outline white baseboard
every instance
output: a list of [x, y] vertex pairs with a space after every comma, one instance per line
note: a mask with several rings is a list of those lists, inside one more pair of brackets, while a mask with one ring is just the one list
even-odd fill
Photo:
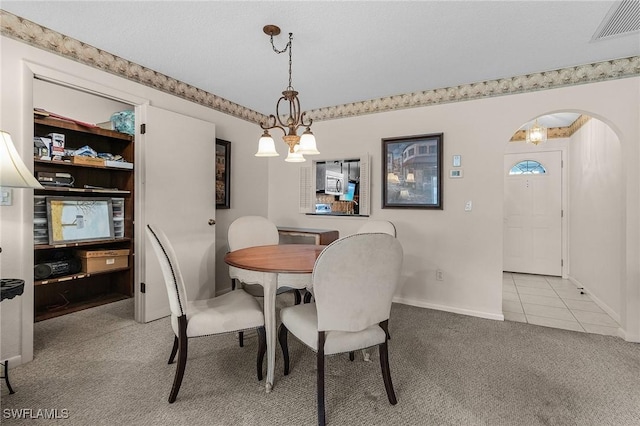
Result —
[[569, 281], [570, 281], [579, 288], [583, 288], [592, 300], [602, 309], [613, 319], [619, 324], [621, 324], [620, 316], [605, 303], [595, 296], [591, 290], [574, 277], [569, 276]]
[[626, 332], [621, 326], [619, 329], [618, 327], [618, 337], [619, 337], [628, 342], [635, 343], [640, 343], [640, 335], [631, 335]]
[[[22, 357], [21, 355], [17, 355], [12, 357], [7, 358], [9, 368], [12, 368], [22, 364]], [[3, 358], [2, 362], [6, 361]]]
[[493, 320], [504, 321], [504, 316], [502, 312], [498, 313], [491, 313], [482, 311], [478, 311], [444, 305], [440, 305], [417, 300], [398, 297], [394, 297], [393, 302], [419, 307], [443, 311], [470, 316]]

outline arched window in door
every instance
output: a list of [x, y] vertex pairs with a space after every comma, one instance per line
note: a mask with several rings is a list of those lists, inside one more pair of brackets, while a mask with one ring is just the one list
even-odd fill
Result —
[[514, 165], [509, 171], [509, 175], [535, 174], [546, 174], [546, 170], [542, 164], [536, 161], [532, 160], [524, 160]]

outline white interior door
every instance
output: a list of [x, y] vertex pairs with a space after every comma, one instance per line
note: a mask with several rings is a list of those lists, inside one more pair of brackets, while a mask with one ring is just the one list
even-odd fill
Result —
[[145, 283], [145, 294], [140, 294], [141, 300], [142, 320], [148, 322], [170, 314], [166, 289], [156, 256], [146, 237], [145, 224], [154, 224], [164, 230], [175, 249], [186, 286], [188, 300], [215, 297], [215, 227], [208, 222], [215, 219], [215, 124], [150, 106], [144, 106], [142, 114], [146, 128], [146, 134], [142, 135], [143, 175], [141, 205], [136, 210], [142, 218], [136, 216], [136, 228], [142, 231], [138, 236], [143, 239], [141, 280]]
[[[504, 164], [505, 179], [504, 192], [504, 234], [503, 270], [513, 272], [561, 276], [562, 272], [562, 166], [560, 151], [505, 155]], [[543, 166], [545, 173], [533, 174], [508, 174], [512, 167], [522, 161], [535, 160]]]

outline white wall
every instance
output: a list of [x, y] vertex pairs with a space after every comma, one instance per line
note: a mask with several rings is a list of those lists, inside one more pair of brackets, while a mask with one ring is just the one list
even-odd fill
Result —
[[570, 226], [569, 251], [570, 278], [585, 288], [593, 298], [596, 298], [609, 314], [619, 321], [622, 305], [621, 288], [618, 284], [621, 280], [621, 267], [624, 247], [622, 235], [623, 221], [623, 191], [621, 151], [617, 136], [606, 124], [596, 119], [590, 120], [572, 136], [569, 146], [569, 177], [570, 183], [569, 222]]
[[[612, 127], [620, 139], [623, 174], [622, 214], [623, 232], [623, 265], [620, 270], [622, 299], [621, 320], [626, 339], [640, 341], [640, 177], [637, 166], [640, 161], [639, 97], [640, 77], [617, 80], [523, 94], [396, 111], [314, 123], [313, 129], [324, 157], [342, 158], [369, 151], [372, 161], [372, 217], [394, 221], [406, 253], [402, 287], [398, 292], [397, 301], [491, 318], [501, 318], [502, 222], [502, 160], [509, 138], [521, 124], [536, 116], [557, 111], [578, 111], [601, 119]], [[105, 89], [148, 100], [152, 105], [215, 123], [218, 137], [232, 142], [231, 209], [217, 211], [217, 291], [225, 290], [229, 284], [227, 269], [222, 260], [226, 247], [226, 235], [229, 223], [238, 216], [250, 214], [267, 215], [279, 225], [338, 229], [343, 236], [352, 233], [362, 224], [362, 219], [309, 217], [298, 213], [298, 166], [285, 163], [282, 156], [275, 159], [255, 158], [256, 141], [261, 133], [256, 125], [38, 49], [1, 36], [0, 127], [11, 133], [22, 157], [29, 160], [32, 150], [33, 69], [43, 66], [97, 91]], [[381, 138], [444, 132], [445, 175], [448, 171], [452, 155], [461, 154], [465, 178], [444, 181], [444, 211], [381, 209]], [[28, 284], [20, 300], [2, 304], [2, 358], [9, 358], [13, 364], [32, 359], [33, 279], [32, 218], [32, 190], [15, 190], [13, 207], [0, 207], [0, 271], [1, 275], [24, 278]], [[463, 212], [465, 200], [473, 200], [473, 212]], [[436, 268], [444, 270], [444, 281], [435, 281]]]
[[[226, 234], [230, 222], [237, 217], [246, 214], [256, 214], [267, 215], [267, 204], [268, 183], [267, 164], [253, 156], [256, 148], [256, 141], [261, 133], [256, 125], [185, 100], [58, 56], [5, 37], [0, 37], [0, 63], [0, 127], [11, 134], [19, 152], [29, 166], [32, 153], [33, 121], [33, 69], [47, 68], [47, 74], [74, 81], [78, 86], [102, 93], [106, 91], [119, 94], [118, 99], [135, 98], [146, 100], [154, 106], [215, 123], [216, 127], [216, 137], [232, 142], [231, 181], [231, 210], [217, 210], [216, 241], [217, 266], [216, 275], [216, 288], [218, 292], [226, 290], [231, 284], [222, 258], [226, 250]], [[33, 355], [32, 339], [33, 333], [33, 254], [32, 221], [33, 213], [32, 190], [14, 190], [14, 206], [0, 208], [0, 245], [2, 249], [0, 260], [0, 272], [3, 277], [18, 277], [26, 280], [25, 293], [18, 299], [0, 305], [1, 325], [1, 358], [10, 360], [11, 365], [31, 360]], [[182, 141], [180, 148], [188, 156], [188, 141]], [[73, 117], [95, 122], [100, 119], [91, 117]], [[73, 115], [81, 113], [74, 110], [66, 110]], [[211, 190], [215, 189], [212, 181]]]
[[109, 121], [111, 114], [124, 110], [132, 110], [134, 106], [78, 90], [45, 81], [34, 79], [33, 84], [33, 103], [35, 108], [41, 108], [53, 113], [85, 122], [94, 124]]
[[[339, 158], [368, 151], [372, 159], [372, 218], [392, 220], [396, 225], [405, 253], [403, 284], [397, 295], [397, 301], [492, 318], [501, 318], [503, 183], [503, 158], [509, 139], [522, 124], [540, 115], [562, 111], [582, 112], [606, 121], [616, 130], [622, 144], [621, 151], [626, 175], [623, 181], [623, 221], [628, 237], [624, 243], [626, 260], [620, 268], [620, 287], [627, 296], [629, 306], [623, 309], [621, 321], [629, 339], [640, 340], [640, 294], [638, 236], [639, 213], [638, 190], [640, 180], [638, 176], [639, 145], [638, 110], [639, 78], [626, 79], [494, 98], [381, 113], [314, 123], [313, 129], [323, 158]], [[444, 210], [381, 209], [381, 138], [444, 132], [444, 164], [445, 177], [450, 169], [452, 154], [462, 155], [463, 180], [444, 178]], [[363, 219], [334, 217], [316, 217], [297, 214], [297, 197], [290, 196], [297, 191], [299, 166], [285, 163], [282, 157], [270, 159], [269, 217], [280, 225], [338, 229], [341, 235], [353, 234]], [[444, 281], [435, 281], [435, 269], [444, 270]], [[464, 212], [465, 200], [473, 200], [473, 212]]]

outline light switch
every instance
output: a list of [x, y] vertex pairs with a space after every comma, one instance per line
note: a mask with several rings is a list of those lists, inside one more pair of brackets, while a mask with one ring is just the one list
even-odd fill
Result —
[[470, 200], [468, 201], [466, 201], [465, 206], [465, 211], [472, 211], [472, 201]]
[[12, 189], [10, 188], [0, 188], [0, 206], [11, 206], [12, 204]]

